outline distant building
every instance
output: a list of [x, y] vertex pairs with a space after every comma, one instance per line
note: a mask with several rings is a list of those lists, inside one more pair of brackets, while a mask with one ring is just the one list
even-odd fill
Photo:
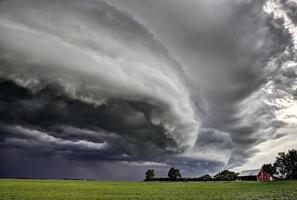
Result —
[[241, 172], [238, 176], [238, 179], [241, 180], [246, 180], [263, 181], [273, 181], [275, 180], [272, 174], [266, 172], [262, 169], [255, 169], [253, 170], [245, 170]]

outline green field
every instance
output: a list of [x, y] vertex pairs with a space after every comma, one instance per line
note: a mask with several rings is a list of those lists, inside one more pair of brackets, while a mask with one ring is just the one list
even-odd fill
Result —
[[154, 200], [161, 199], [192, 200], [202, 199], [200, 200], [214, 199], [218, 200], [223, 199], [229, 200], [233, 199], [240, 200], [262, 200], [266, 199], [281, 200], [297, 200], [297, 181], [284, 181], [264, 183], [258, 182], [177, 182], [173, 183], [167, 182], [136, 182], [114, 181], [85, 181], [43, 180], [22, 180], [2, 179], [0, 182], [0, 200], [10, 200], [14, 199], [21, 200], [56, 200], [60, 199], [65, 200], [74, 200], [119, 199], [136, 199], [143, 200], [154, 199]]

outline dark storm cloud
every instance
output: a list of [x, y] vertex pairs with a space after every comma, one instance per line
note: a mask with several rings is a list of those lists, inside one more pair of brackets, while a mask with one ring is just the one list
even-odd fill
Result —
[[[0, 168], [1, 176], [14, 174], [8, 169], [10, 164], [16, 171], [19, 160], [28, 160], [26, 169], [35, 168], [33, 163], [47, 171], [51, 171], [43, 162], [62, 164], [59, 170], [66, 171], [69, 162], [75, 163], [64, 176], [107, 178], [101, 174], [93, 173], [97, 168], [106, 172], [111, 178], [131, 176], [127, 169], [137, 168], [136, 173], [141, 173], [150, 166], [158, 167], [159, 172], [166, 175], [165, 168], [171, 166], [180, 167], [184, 175], [188, 175], [215, 172], [221, 168], [241, 165], [250, 157], [259, 153], [253, 147], [272, 138], [280, 138], [275, 131], [289, 123], [276, 115], [282, 108], [274, 102], [285, 94], [286, 97], [296, 96], [296, 65], [285, 68], [289, 61], [293, 63], [296, 55], [292, 31], [288, 27], [284, 18], [278, 18], [264, 11], [265, 1], [233, 1], [229, 0], [211, 1], [132, 0], [84, 1], [71, 1], [5, 0], [0, 2], [0, 136], [1, 162], [10, 163]], [[291, 1], [280, 1], [282, 8], [294, 23], [295, 4]], [[36, 177], [46, 172], [36, 169]], [[115, 169], [122, 172], [111, 175]], [[26, 173], [34, 177], [34, 171]], [[55, 176], [63, 177], [62, 171]], [[25, 176], [25, 171], [16, 176]], [[140, 178], [138, 174], [130, 179]], [[55, 177], [54, 173], [45, 175]], [[48, 157], [48, 161], [44, 160], [44, 156]]]
[[[274, 18], [273, 14], [265, 13], [262, 7], [266, 6], [266, 1], [231, 1], [227, 0], [217, 1], [157, 1], [109, 0], [120, 8], [121, 8], [134, 14], [141, 22], [147, 26], [184, 67], [185, 72], [191, 83], [192, 91], [199, 90], [204, 99], [206, 106], [204, 111], [205, 115], [196, 145], [196, 151], [188, 153], [191, 158], [212, 154], [208, 157], [217, 159], [226, 158], [228, 166], [240, 165], [250, 156], [255, 155], [256, 151], [252, 150], [253, 146], [271, 138], [276, 130], [286, 125], [286, 123], [276, 118], [275, 111], [282, 108], [268, 103], [276, 100], [274, 89], [278, 86], [273, 84], [283, 72], [287, 62], [293, 59], [295, 52], [295, 48], [291, 33], [286, 26], [283, 18]], [[222, 148], [215, 148], [218, 133], [228, 141], [229, 151], [224, 151], [225, 146], [222, 140]], [[290, 90], [296, 83], [283, 76], [283, 81], [288, 83], [279, 85], [284, 90]], [[273, 95], [266, 92], [273, 87]], [[203, 146], [212, 148], [200, 148]], [[210, 134], [205, 134], [206, 130]]]
[[[111, 100], [100, 106], [96, 106], [75, 100], [65, 96], [62, 88], [57, 85], [48, 85], [33, 94], [30, 90], [22, 87], [10, 80], [0, 80], [1, 96], [0, 106], [1, 110], [0, 138], [1, 160], [6, 164], [1, 167], [1, 177], [50, 177], [62, 178], [66, 177], [77, 178], [134, 179], [140, 179], [144, 170], [148, 167], [154, 166], [160, 168], [159, 173], [163, 173], [162, 164], [157, 165], [153, 162], [146, 162], [147, 160], [163, 162], [173, 155], [177, 145], [172, 139], [165, 137], [163, 128], [153, 125], [145, 115], [149, 114], [152, 106], [145, 103], [126, 102], [121, 100]], [[140, 173], [129, 178], [127, 171], [130, 167], [137, 168]], [[106, 174], [87, 172], [90, 170], [95, 171], [104, 168]], [[60, 167], [54, 167], [59, 173], [53, 173], [53, 162]], [[19, 162], [23, 162], [24, 168], [18, 170]], [[69, 167], [69, 163], [75, 163], [76, 166]], [[135, 167], [134, 161], [140, 161]], [[122, 161], [130, 161], [123, 164]], [[17, 173], [12, 172], [15, 168]]]
[[[20, 86], [9, 80], [3, 80], [0, 82], [1, 94], [1, 102], [0, 107], [1, 111], [2, 131], [2, 141], [8, 145], [29, 148], [33, 147], [41, 150], [50, 148], [54, 151], [56, 149], [72, 150], [76, 147], [84, 149], [97, 151], [102, 149], [103, 153], [98, 153], [95, 158], [107, 157], [101, 154], [108, 154], [109, 159], [128, 159], [128, 155], [138, 157], [146, 156], [161, 155], [165, 153], [168, 147], [174, 149], [177, 145], [174, 141], [163, 134], [164, 130], [162, 127], [153, 125], [148, 117], [154, 106], [144, 103], [139, 103], [120, 100], [110, 100], [100, 106], [96, 106], [75, 100], [63, 95], [63, 89], [57, 85], [47, 85], [39, 91], [34, 94], [29, 90]], [[120, 157], [125, 154], [125, 157]]]
[[[177, 62], [170, 57], [166, 49], [161, 46], [145, 28], [131, 17], [102, 2], [92, 1], [85, 3], [78, 1], [71, 1], [70, 6], [64, 2], [53, 2], [46, 1], [41, 4], [35, 1], [27, 2], [23, 4], [19, 1], [13, 2], [9, 1], [2, 4], [3, 23], [0, 31], [3, 33], [1, 39], [4, 45], [1, 45], [3, 69], [3, 76], [20, 81], [32, 90], [49, 81], [61, 83], [70, 96], [86, 102], [101, 105], [106, 99], [117, 98], [132, 101], [147, 102], [151, 104], [158, 105], [150, 117], [154, 124], [163, 126], [167, 134], [178, 142], [181, 148], [193, 145], [199, 124], [197, 112], [191, 100], [186, 81], [181, 68]], [[20, 13], [14, 6], [14, 2], [23, 7]], [[44, 10], [43, 15], [36, 20], [39, 14], [36, 10]], [[63, 7], [67, 7], [63, 12], [58, 10]], [[112, 51], [116, 56], [110, 54]], [[18, 66], [22, 64], [22, 69]]]
[[163, 161], [162, 157], [177, 153], [194, 144], [196, 139], [199, 125], [199, 115], [190, 97], [186, 80], [180, 65], [172, 58], [164, 47], [156, 41], [151, 33], [131, 16], [123, 13], [103, 2], [97, 1], [82, 2], [78, 1], [26, 1], [2, 1], [0, 5], [1, 13], [0, 31], [1, 35], [0, 57], [1, 63], [0, 74], [2, 78], [1, 83], [1, 149], [23, 149], [37, 155], [44, 154], [52, 156], [64, 156], [65, 159], [87, 161], [93, 160], [102, 161], [137, 161], [146, 163], [146, 161]]

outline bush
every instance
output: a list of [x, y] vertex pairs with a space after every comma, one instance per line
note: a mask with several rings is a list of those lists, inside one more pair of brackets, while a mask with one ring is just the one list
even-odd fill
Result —
[[204, 175], [198, 178], [198, 181], [212, 181], [213, 179], [209, 174], [205, 174], [207, 175]]
[[228, 170], [224, 170], [224, 171], [218, 173], [214, 176], [214, 180], [217, 181], [232, 181], [237, 179], [238, 174], [234, 172]]

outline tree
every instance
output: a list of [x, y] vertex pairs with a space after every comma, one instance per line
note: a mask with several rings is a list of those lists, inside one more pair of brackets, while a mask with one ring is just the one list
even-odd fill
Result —
[[223, 171], [218, 173], [214, 176], [214, 180], [219, 181], [229, 181], [236, 180], [238, 175], [237, 173], [227, 170], [225, 170]]
[[270, 164], [265, 164], [262, 166], [262, 170], [264, 170], [266, 172], [272, 174], [270, 175], [275, 175], [276, 173], [276, 167], [274, 165]]
[[152, 169], [148, 169], [145, 173], [145, 181], [152, 181], [155, 175], [154, 170]]
[[169, 179], [172, 180], [177, 180], [177, 179], [182, 177], [180, 172], [179, 169], [171, 168], [170, 167], [168, 174]]
[[199, 181], [212, 181], [213, 180], [211, 176], [209, 174], [205, 174], [207, 175], [204, 175], [198, 178]]
[[297, 179], [297, 150], [295, 149], [291, 149], [293, 150], [289, 150], [288, 153], [286, 153], [282, 152], [278, 153], [278, 157], [276, 157], [276, 160], [274, 164], [276, 168], [277, 173], [281, 176], [288, 179]]

